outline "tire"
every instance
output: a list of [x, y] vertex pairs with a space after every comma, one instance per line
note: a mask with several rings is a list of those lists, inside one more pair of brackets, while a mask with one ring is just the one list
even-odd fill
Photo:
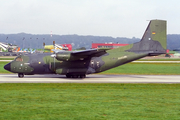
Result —
[[86, 78], [86, 77], [85, 73], [84, 75], [80, 75], [80, 78]]
[[72, 78], [78, 78], [78, 75], [72, 75]]
[[71, 78], [71, 75], [67, 74], [66, 76], [67, 78]]
[[18, 73], [18, 77], [21, 78], [25, 77], [24, 76], [24, 74], [22, 73]]

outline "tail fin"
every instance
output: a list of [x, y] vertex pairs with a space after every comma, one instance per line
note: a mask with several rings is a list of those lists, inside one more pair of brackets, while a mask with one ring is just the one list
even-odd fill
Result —
[[149, 53], [149, 55], [157, 55], [166, 53], [167, 45], [166, 27], [166, 21], [162, 20], [151, 20], [142, 38], [140, 42], [134, 43], [132, 48], [126, 51], [133, 52], [141, 53], [144, 52]]

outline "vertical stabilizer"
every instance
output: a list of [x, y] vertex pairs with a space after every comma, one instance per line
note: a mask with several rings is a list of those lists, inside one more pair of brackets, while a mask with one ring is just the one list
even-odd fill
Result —
[[147, 52], [151, 55], [161, 54], [166, 53], [167, 46], [167, 42], [166, 27], [166, 21], [162, 20], [151, 20], [142, 38], [140, 42], [134, 43], [132, 48], [126, 51], [133, 52], [139, 52], [139, 53], [143, 52]]

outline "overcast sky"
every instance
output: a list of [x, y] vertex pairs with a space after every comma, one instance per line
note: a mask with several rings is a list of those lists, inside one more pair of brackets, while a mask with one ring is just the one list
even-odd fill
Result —
[[146, 28], [149, 21], [147, 20], [156, 19], [160, 19], [167, 20], [168, 25], [167, 28], [167, 34], [180, 34], [180, 0], [0, 0], [0, 33], [7, 34], [24, 32], [34, 34], [49, 34], [51, 33], [61, 35], [73, 34], [84, 35], [104, 36], [121, 37], [126, 37], [130, 38], [132, 37], [141, 38]]

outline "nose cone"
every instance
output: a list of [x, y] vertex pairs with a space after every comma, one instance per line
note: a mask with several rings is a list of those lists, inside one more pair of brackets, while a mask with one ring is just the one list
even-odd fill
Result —
[[9, 63], [5, 65], [4, 68], [5, 70], [10, 71], [10, 63]]

